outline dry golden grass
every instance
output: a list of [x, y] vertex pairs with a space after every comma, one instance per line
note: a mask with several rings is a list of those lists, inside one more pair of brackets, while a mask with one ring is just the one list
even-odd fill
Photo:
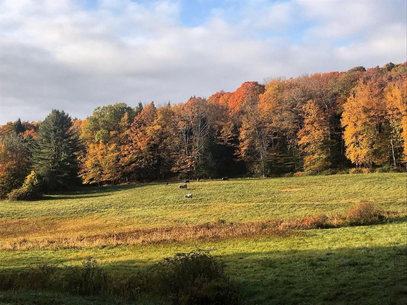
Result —
[[[3, 242], [0, 246], [0, 250], [18, 250], [45, 249], [49, 250], [100, 247], [124, 245], [137, 245], [167, 243], [190, 241], [212, 241], [246, 237], [280, 236], [285, 237], [301, 234], [301, 230], [341, 227], [352, 225], [362, 225], [378, 223], [385, 221], [391, 221], [403, 215], [397, 213], [378, 210], [368, 202], [351, 208], [348, 212], [329, 217], [324, 214], [305, 218], [292, 218], [240, 223], [229, 223], [223, 220], [213, 223], [207, 223], [195, 225], [132, 229], [123, 231], [92, 234], [81, 234], [56, 230], [52, 233], [46, 232], [27, 235], [22, 238], [12, 232], [13, 228], [18, 227], [21, 233], [32, 225], [27, 221], [14, 221], [1, 223]], [[97, 221], [92, 222], [72, 224], [73, 229], [95, 226]], [[70, 228], [67, 223], [64, 228]]]
[[280, 236], [286, 237], [295, 234], [300, 234], [297, 232], [284, 230], [279, 228], [282, 221], [274, 221], [255, 222], [241, 223], [225, 223], [221, 221], [217, 223], [209, 223], [198, 225], [174, 227], [166, 227], [147, 229], [141, 229], [111, 233], [96, 234], [84, 236], [80, 235], [56, 235], [52, 237], [38, 238], [18, 238], [8, 239], [0, 245], [0, 250], [17, 250], [46, 249], [50, 250], [57, 249], [84, 248], [102, 246], [135, 245], [146, 244], [169, 243], [196, 240], [215, 240], [232, 238], [247, 237]]

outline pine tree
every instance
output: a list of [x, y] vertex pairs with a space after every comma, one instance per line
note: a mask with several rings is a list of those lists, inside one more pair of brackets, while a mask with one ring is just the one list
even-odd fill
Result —
[[22, 124], [20, 117], [14, 124], [14, 130], [16, 134], [24, 133], [25, 129], [23, 125]]
[[49, 190], [53, 190], [69, 186], [73, 183], [77, 182], [78, 165], [77, 158], [77, 154], [80, 150], [80, 144], [78, 135], [72, 127], [72, 121], [69, 115], [63, 111], [53, 110], [42, 123], [39, 129], [37, 144], [33, 157], [33, 168], [43, 180], [45, 188]]

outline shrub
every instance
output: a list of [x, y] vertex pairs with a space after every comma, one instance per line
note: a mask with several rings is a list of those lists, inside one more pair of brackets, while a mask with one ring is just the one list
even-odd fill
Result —
[[364, 174], [368, 173], [372, 173], [374, 171], [370, 168], [353, 168], [351, 169], [350, 169], [349, 173], [352, 174], [360, 174], [364, 173]]
[[38, 265], [34, 267], [30, 267], [26, 273], [20, 276], [19, 280], [24, 281], [25, 288], [35, 290], [39, 290], [56, 289], [60, 288], [61, 284], [60, 273], [57, 273], [58, 269], [55, 265], [44, 264]]
[[336, 174], [339, 174], [337, 175], [342, 174], [349, 174], [350, 170], [351, 169], [340, 169], [338, 170], [337, 170]]
[[40, 187], [38, 179], [36, 174], [33, 170], [26, 178], [24, 183], [22, 187], [18, 189], [16, 189], [10, 192], [7, 196], [9, 201], [28, 200], [37, 199], [41, 197], [42, 195], [40, 191]]
[[388, 164], [386, 164], [381, 167], [377, 168], [376, 171], [378, 173], [386, 173], [399, 172], [400, 170], [396, 167], [392, 166]]
[[352, 168], [349, 170], [349, 174], [358, 174], [362, 173], [361, 168]]
[[163, 296], [169, 298], [173, 304], [239, 304], [239, 295], [224, 273], [224, 265], [209, 255], [209, 251], [199, 250], [186, 253], [178, 253], [172, 258], [166, 258], [156, 267], [155, 274], [155, 280], [157, 292]]
[[10, 272], [11, 271], [8, 271], [0, 273], [0, 291], [10, 290], [14, 288], [15, 286], [15, 280], [16, 276], [15, 274]]
[[328, 228], [332, 227], [327, 216], [323, 214], [322, 215], [311, 217], [309, 217], [305, 219], [298, 219], [300, 218], [294, 219], [292, 218], [283, 220], [279, 225], [278, 229], [283, 231], [286, 230], [294, 230], [313, 229], [317, 229]]
[[113, 295], [122, 299], [136, 299], [143, 294], [148, 294], [150, 291], [152, 286], [151, 277], [149, 274], [144, 274], [139, 272], [133, 275], [123, 275], [117, 274], [108, 278], [109, 282], [108, 287], [108, 293]]
[[60, 268], [56, 266], [47, 264], [35, 266], [22, 271], [11, 272], [7, 271], [0, 272], [0, 291], [19, 289], [61, 291], [84, 295], [113, 295], [121, 299], [135, 299], [142, 297], [169, 301], [175, 304], [240, 304], [240, 298], [236, 290], [224, 273], [224, 265], [208, 255], [208, 251], [197, 250], [187, 253], [180, 253], [171, 258], [164, 259], [161, 263], [153, 266], [150, 273], [144, 272], [132, 275], [122, 274], [108, 274], [90, 257], [81, 266]]
[[347, 214], [343, 215], [349, 225], [363, 225], [381, 222], [385, 219], [385, 217], [380, 211], [376, 210], [372, 204], [368, 203], [364, 203], [350, 209]]
[[328, 218], [325, 214], [318, 216], [314, 217], [310, 217], [306, 219], [302, 222], [302, 226], [305, 228], [310, 229], [317, 229], [326, 228], [330, 227], [327, 222]]
[[0, 199], [6, 199], [8, 194], [14, 189], [15, 189], [22, 185], [24, 181], [25, 174], [21, 175], [21, 171], [19, 171], [16, 165], [12, 163], [10, 164], [6, 164], [5, 166], [1, 166], [0, 171]]
[[16, 271], [4, 271], [0, 273], [0, 290], [22, 289], [39, 290], [55, 290], [62, 289], [62, 278], [58, 268], [56, 266], [48, 264], [40, 264], [42, 265], [32, 266], [23, 271], [18, 272]]
[[334, 175], [338, 172], [336, 170], [332, 169], [327, 169], [325, 170], [320, 172], [320, 175]]
[[82, 263], [82, 267], [74, 267], [70, 269], [68, 274], [66, 277], [66, 288], [72, 292], [77, 293], [83, 295], [93, 295], [100, 294], [107, 291], [108, 284], [108, 280], [107, 275], [102, 268], [98, 267], [97, 261], [89, 257], [86, 261]]

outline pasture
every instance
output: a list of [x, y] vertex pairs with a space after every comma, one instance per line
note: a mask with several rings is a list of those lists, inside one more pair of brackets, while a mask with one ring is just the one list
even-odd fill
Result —
[[[131, 274], [146, 270], [166, 257], [198, 248], [214, 250], [210, 253], [226, 265], [225, 272], [238, 286], [245, 304], [404, 304], [407, 298], [407, 194], [405, 174], [375, 174], [316, 176], [264, 179], [232, 179], [228, 181], [212, 180], [188, 183], [188, 189], [178, 189], [180, 183], [170, 182], [168, 186], [158, 183], [97, 187], [85, 187], [68, 192], [45, 196], [43, 200], [32, 202], [0, 202], [0, 272], [23, 270], [44, 263], [59, 266], [78, 266], [89, 257], [93, 257], [103, 269], [112, 274]], [[388, 216], [383, 222], [367, 225], [341, 225], [334, 228], [281, 230], [281, 225], [324, 214], [329, 220], [347, 213], [351, 207], [368, 202]], [[9, 290], [0, 292], [0, 304], [52, 304], [109, 304], [118, 301], [109, 297], [83, 297], [50, 291]], [[187, 193], [193, 194], [193, 198], [184, 198]], [[148, 298], [139, 302], [151, 303]]]

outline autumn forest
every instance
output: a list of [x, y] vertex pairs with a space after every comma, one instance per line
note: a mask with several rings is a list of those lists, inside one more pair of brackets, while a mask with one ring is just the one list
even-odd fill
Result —
[[407, 150], [407, 65], [389, 63], [384, 66], [367, 69], [360, 66], [344, 72], [319, 73], [287, 79], [272, 79], [265, 85], [254, 82], [245, 82], [234, 92], [218, 92], [206, 98], [192, 97], [185, 103], [174, 104], [158, 107], [153, 103], [134, 107], [121, 103], [96, 108], [91, 116], [84, 120], [74, 119], [61, 110], [53, 110], [50, 115], [41, 122], [10, 122], [0, 127], [0, 196], [5, 199], [7, 194], [27, 183], [41, 183], [44, 189], [52, 190], [66, 187], [76, 183], [91, 184], [114, 184], [138, 181], [167, 180], [173, 178], [205, 178], [323, 174], [342, 172], [401, 171], [406, 162]]

